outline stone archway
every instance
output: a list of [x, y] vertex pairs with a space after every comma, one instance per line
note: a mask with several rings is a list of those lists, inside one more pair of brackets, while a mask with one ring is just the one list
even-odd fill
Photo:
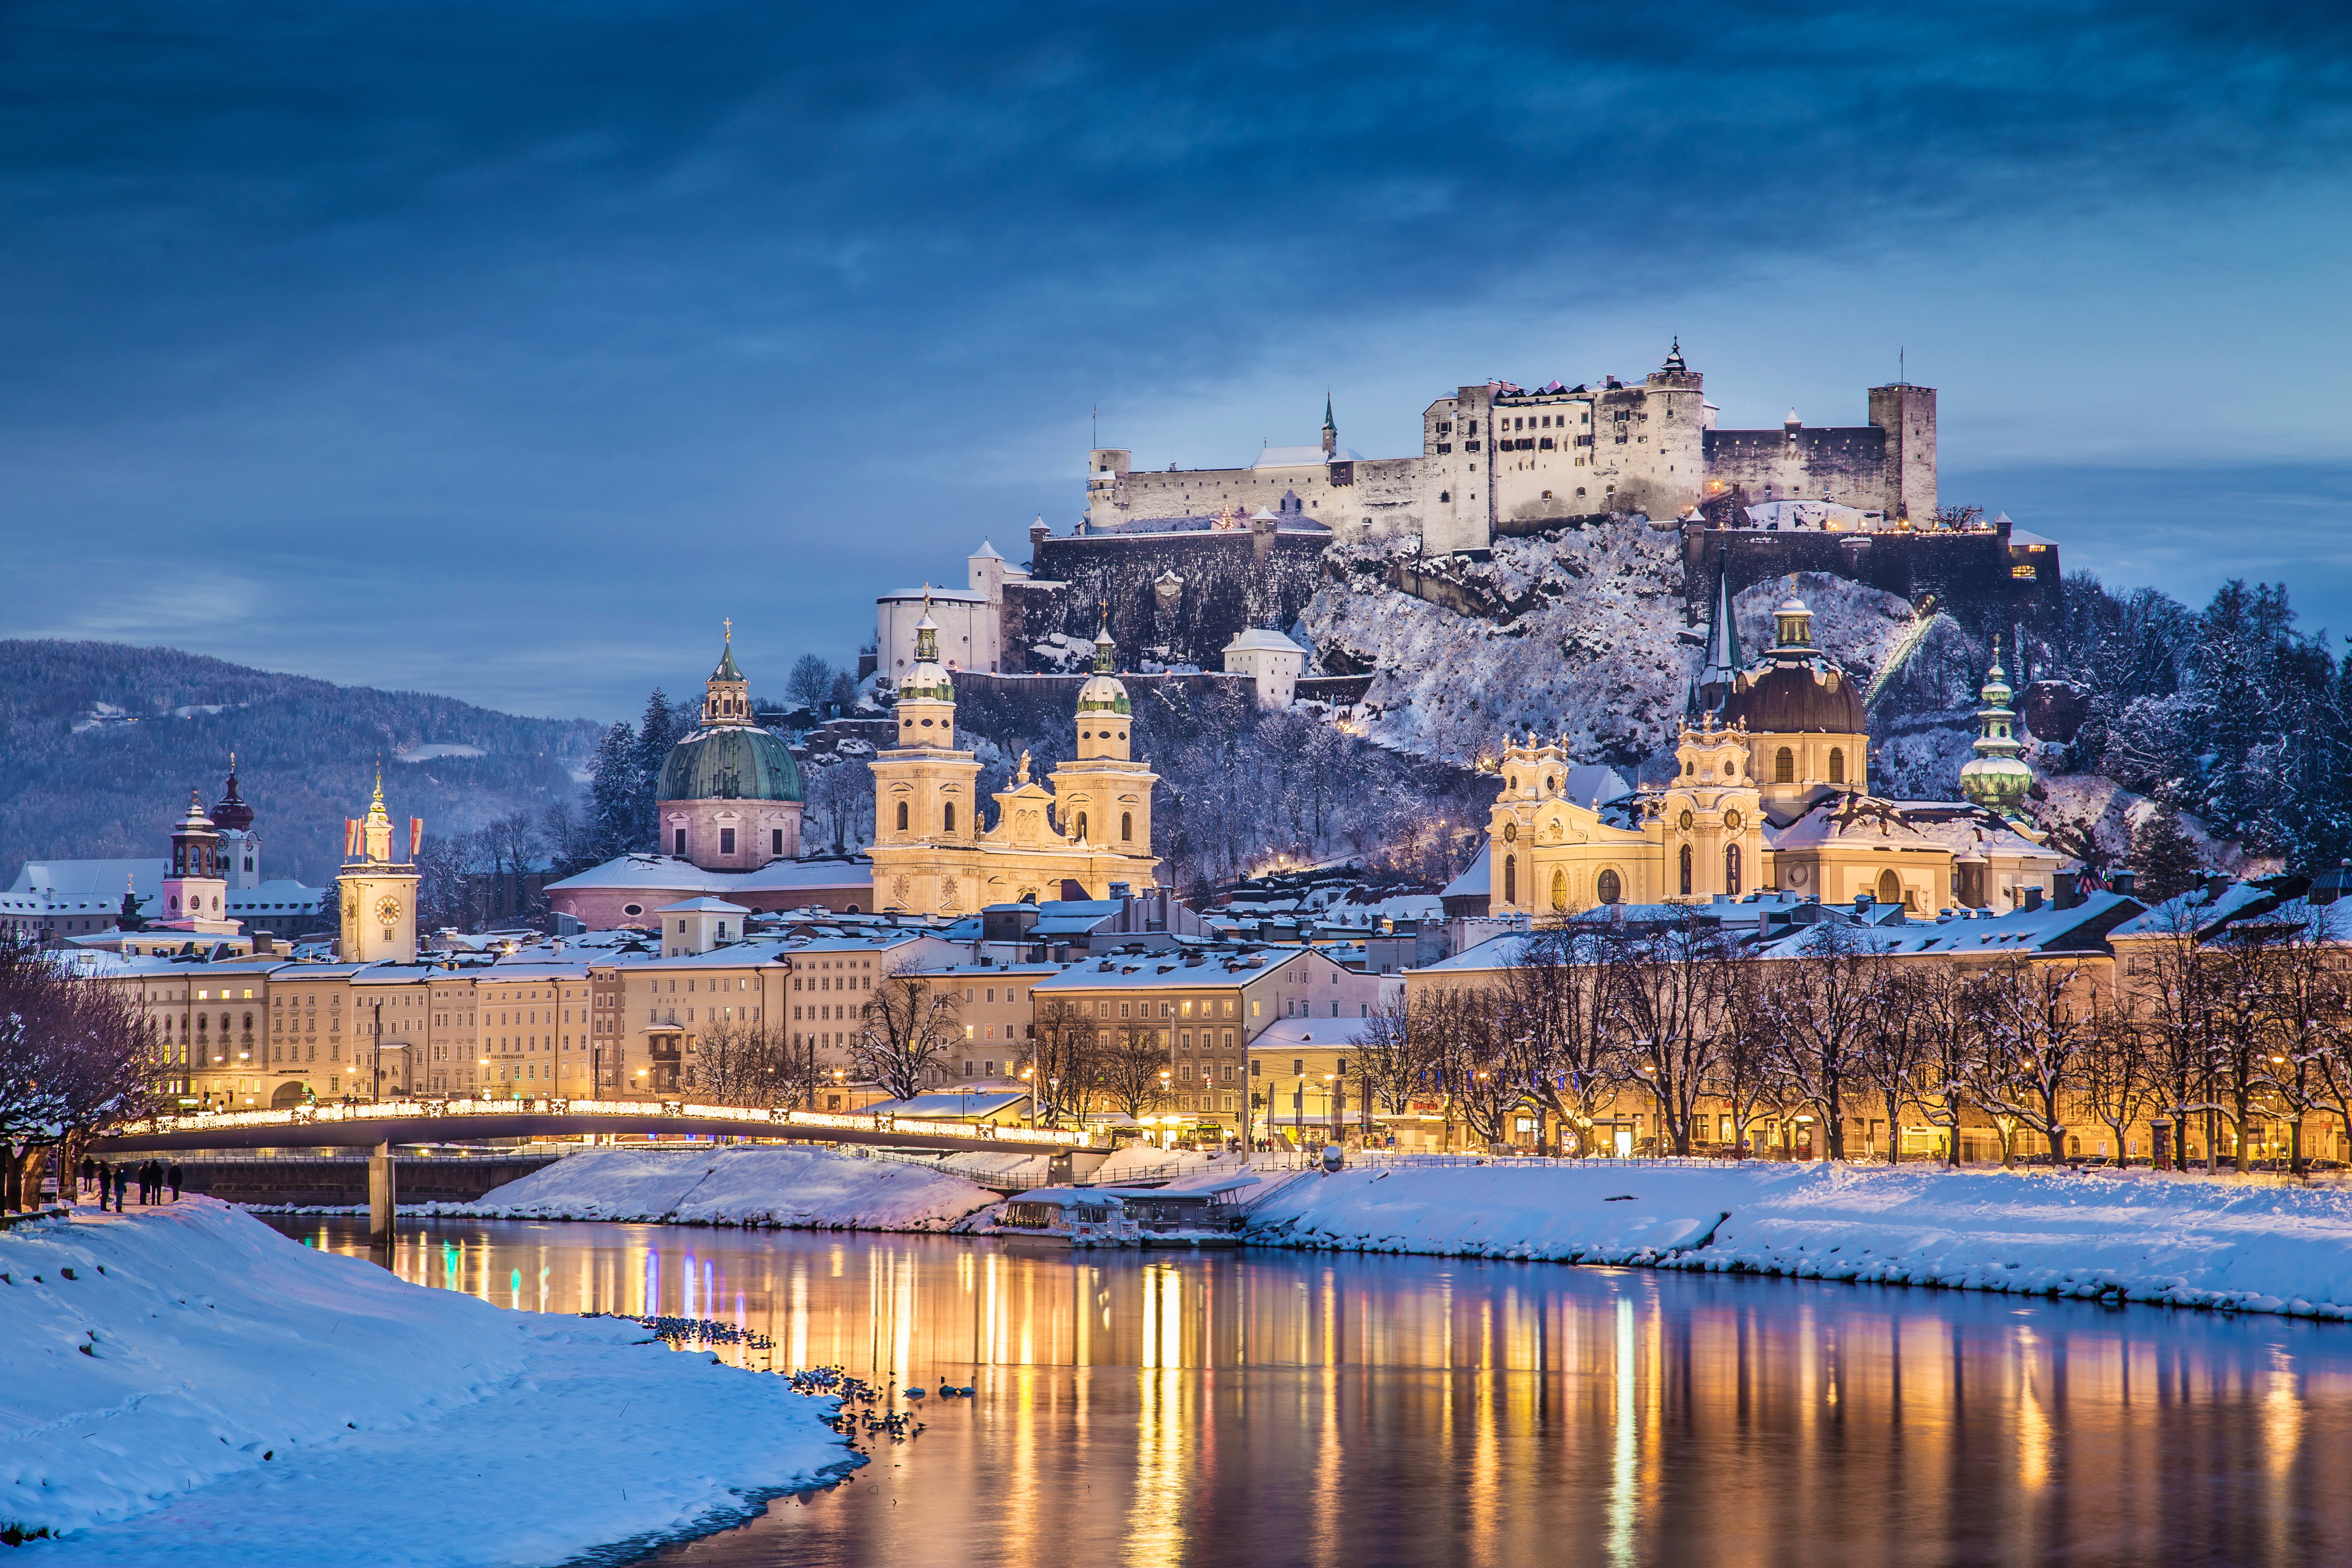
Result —
[[282, 1110], [299, 1106], [310, 1102], [313, 1097], [309, 1086], [298, 1080], [288, 1079], [278, 1085], [271, 1098], [270, 1106], [272, 1110]]

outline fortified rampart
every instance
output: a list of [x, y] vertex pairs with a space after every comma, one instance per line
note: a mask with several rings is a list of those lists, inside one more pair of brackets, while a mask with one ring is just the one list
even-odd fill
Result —
[[1003, 668], [1011, 672], [1037, 670], [1042, 661], [1032, 650], [1056, 633], [1079, 643], [1091, 642], [1108, 608], [1108, 624], [1123, 668], [1188, 664], [1219, 671], [1226, 645], [1252, 625], [1287, 625], [1302, 612], [1317, 588], [1320, 558], [1333, 535], [1294, 511], [1276, 526], [1262, 519], [1246, 527], [1096, 531], [1035, 541], [1033, 576], [1053, 584], [1008, 583], [1005, 588]]
[[2055, 542], [2022, 532], [2005, 520], [1965, 529], [1842, 531], [1686, 525], [1682, 532], [1686, 613], [1695, 625], [1714, 600], [1719, 574], [1728, 575], [1734, 594], [1775, 577], [1803, 572], [1832, 574], [1900, 596], [1917, 605], [1927, 596], [1974, 634], [1985, 635], [2017, 623], [2045, 631], [2060, 607], [2060, 553]]

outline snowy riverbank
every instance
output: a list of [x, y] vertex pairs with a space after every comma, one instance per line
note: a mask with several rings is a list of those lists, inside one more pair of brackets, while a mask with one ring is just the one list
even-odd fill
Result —
[[752, 1511], [745, 1499], [821, 1478], [852, 1462], [843, 1442], [819, 1422], [830, 1405], [791, 1394], [783, 1379], [667, 1350], [630, 1323], [503, 1310], [468, 1295], [407, 1285], [372, 1263], [301, 1247], [226, 1205], [194, 1197], [163, 1208], [23, 1225], [0, 1238], [0, 1524], [58, 1533], [24, 1548], [26, 1563], [129, 1565], [302, 1563], [480, 1565], [562, 1562], [596, 1546], [678, 1533]]
[[1493, 1165], [1363, 1169], [1291, 1179], [1252, 1210], [1250, 1238], [1276, 1246], [1622, 1264], [2094, 1297], [2352, 1319], [2352, 1191], [2234, 1185], [2190, 1179], [1788, 1165]]
[[731, 1145], [689, 1149], [630, 1148], [599, 1149], [574, 1153], [469, 1204], [421, 1205], [404, 1213], [471, 1217], [640, 1221], [822, 1229], [941, 1230], [997, 1199], [995, 1194], [958, 1175], [896, 1161], [852, 1157], [809, 1147]]

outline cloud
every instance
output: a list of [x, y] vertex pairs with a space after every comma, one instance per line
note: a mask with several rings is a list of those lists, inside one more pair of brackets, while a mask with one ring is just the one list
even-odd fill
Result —
[[[201, 647], [324, 671], [321, 655], [468, 683], [457, 695], [562, 713], [627, 711], [642, 677], [615, 650], [650, 650], [726, 611], [772, 617], [778, 643], [849, 656], [883, 581], [952, 566], [975, 537], [1073, 515], [1091, 405], [1188, 463], [1230, 460], [1333, 384], [1363, 450], [1405, 440], [1427, 398], [1484, 374], [1643, 368], [1675, 322], [1707, 322], [1709, 381], [1724, 399], [1847, 401], [1900, 342], [1979, 378], [1946, 405], [1982, 463], [2034, 456], [2069, 365], [2037, 317], [1996, 293], [2090, 292], [2106, 342], [2147, 342], [2233, 296], [2228, 267], [2270, 268], [2265, 300], [2326, 299], [2317, 250], [2182, 259], [2217, 229], [2341, 216], [2348, 18], [2324, 8], [2073, 5], [1511, 7], [968, 5], [898, 10], [685, 4], [204, 7], [103, 1], [16, 7], [0, 56], [0, 244], [1, 447], [29, 569], [58, 584], [140, 575], [192, 541], [259, 595], [184, 623]], [[2101, 461], [2179, 447], [2159, 378], [2136, 365]], [[2007, 366], [1962, 363], [1994, 319], [2021, 322]], [[2200, 352], [2277, 344], [2223, 309]], [[0, 632], [55, 622], [54, 612], [0, 606]]]

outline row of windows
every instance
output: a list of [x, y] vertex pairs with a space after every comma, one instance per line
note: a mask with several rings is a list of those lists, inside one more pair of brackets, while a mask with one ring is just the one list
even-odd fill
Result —
[[[728, 857], [737, 854], [737, 828], [721, 826], [719, 830], [719, 855]], [[771, 828], [770, 856], [780, 858], [786, 853], [783, 828]], [[683, 826], [673, 829], [674, 854], [682, 858], [688, 854], [688, 832]]]

